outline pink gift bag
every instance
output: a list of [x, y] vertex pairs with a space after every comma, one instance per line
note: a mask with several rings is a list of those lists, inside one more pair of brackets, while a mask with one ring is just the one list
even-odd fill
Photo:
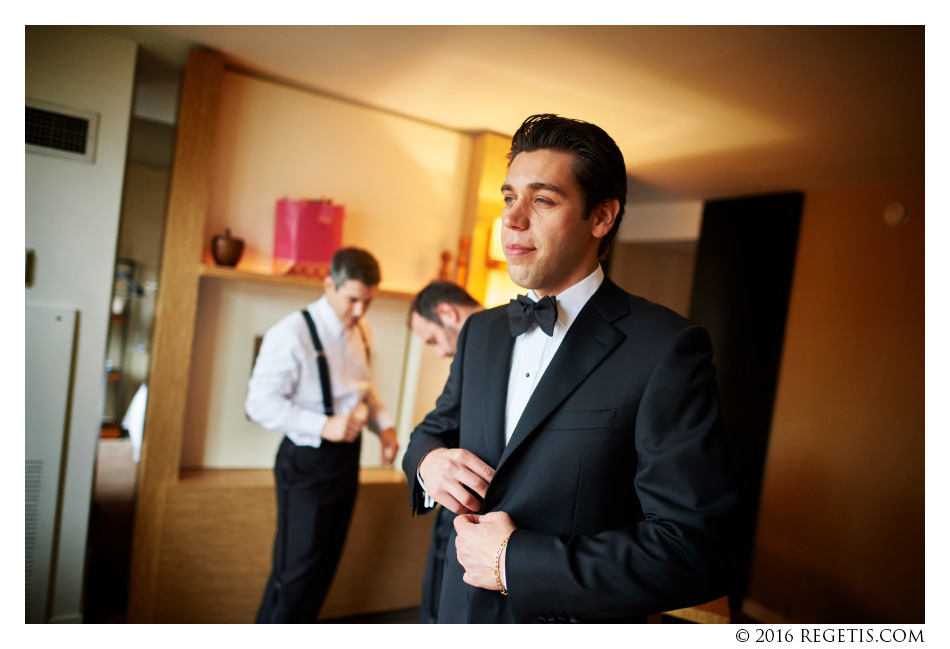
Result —
[[331, 257], [341, 247], [344, 206], [333, 204], [331, 200], [291, 199], [277, 200], [274, 243], [274, 272], [278, 274], [301, 275], [322, 278], [328, 276]]

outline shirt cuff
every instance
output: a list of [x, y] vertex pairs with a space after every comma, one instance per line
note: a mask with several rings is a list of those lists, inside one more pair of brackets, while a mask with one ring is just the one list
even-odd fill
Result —
[[295, 444], [316, 447], [320, 447], [322, 442], [322, 432], [329, 419], [325, 414], [310, 410], [302, 410], [298, 424], [299, 428], [287, 434]]
[[420, 474], [417, 471], [417, 480], [421, 488], [424, 497], [423, 504], [425, 508], [430, 509], [434, 507], [437, 503], [430, 496], [426, 490], [422, 479]]
[[374, 421], [375, 431], [371, 425], [370, 429], [377, 434], [384, 430], [391, 428], [395, 428], [394, 422], [385, 409], [381, 408], [375, 413]]

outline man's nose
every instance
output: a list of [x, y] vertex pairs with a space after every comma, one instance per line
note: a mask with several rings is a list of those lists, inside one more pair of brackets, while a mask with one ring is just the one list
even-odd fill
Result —
[[515, 202], [507, 206], [503, 213], [502, 220], [503, 226], [508, 228], [517, 230], [524, 229], [527, 224], [526, 212], [520, 200]]
[[365, 310], [365, 306], [361, 303], [357, 302], [357, 303], [353, 304], [351, 311], [354, 317], [359, 318], [364, 314]]

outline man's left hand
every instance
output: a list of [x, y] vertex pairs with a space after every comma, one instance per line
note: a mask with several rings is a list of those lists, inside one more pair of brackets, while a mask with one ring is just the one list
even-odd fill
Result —
[[389, 428], [380, 432], [380, 438], [382, 446], [382, 452], [381, 456], [382, 464], [387, 465], [393, 462], [399, 448], [397, 440], [395, 428]]
[[[456, 516], [454, 523], [457, 534], [456, 543], [457, 558], [465, 571], [463, 581], [471, 585], [489, 590], [499, 590], [495, 576], [494, 567], [496, 554], [502, 542], [516, 528], [510, 516], [504, 512], [491, 512], [485, 515], [465, 514]], [[506, 548], [501, 557], [500, 564], [502, 582], [504, 583]]]

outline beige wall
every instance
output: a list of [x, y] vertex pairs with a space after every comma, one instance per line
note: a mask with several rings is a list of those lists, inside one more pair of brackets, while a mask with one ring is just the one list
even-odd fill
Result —
[[241, 74], [226, 72], [216, 135], [206, 240], [230, 227], [234, 235], [247, 239], [247, 248], [239, 267], [271, 269], [275, 202], [281, 198], [330, 198], [346, 207], [342, 243], [370, 249], [381, 261], [385, 289], [415, 292], [438, 274], [442, 250], [456, 251], [460, 234], [470, 154], [470, 138], [461, 134]]
[[689, 242], [699, 241], [704, 205], [704, 201], [678, 201], [638, 203], [630, 202], [637, 198], [636, 188], [631, 187], [624, 215], [616, 237], [617, 242], [643, 243], [684, 241]]
[[[280, 198], [330, 198], [346, 207], [342, 244], [364, 247], [376, 255], [382, 267], [382, 289], [413, 294], [438, 274], [443, 250], [455, 251], [460, 234], [471, 146], [468, 136], [241, 74], [226, 71], [212, 165], [211, 193], [205, 240], [227, 228], [247, 242], [239, 269], [271, 272], [275, 202]], [[319, 297], [318, 291], [207, 278], [201, 284], [182, 460], [182, 466], [214, 468], [270, 468], [281, 434], [264, 430], [246, 419], [243, 407], [255, 338], [281, 317]], [[374, 333], [374, 372], [382, 400], [397, 420], [401, 446], [406, 447], [416, 411], [431, 409], [447, 374], [410, 343], [407, 325], [408, 298], [379, 297], [367, 316]], [[379, 439], [369, 434], [364, 441], [362, 465], [379, 465]], [[413, 382], [421, 363], [426, 372], [425, 381]], [[433, 369], [440, 380], [431, 380], [428, 369]]]
[[642, 242], [618, 241], [612, 245], [609, 272], [611, 279], [628, 292], [665, 306], [688, 318], [689, 316], [696, 262], [697, 241], [673, 240], [669, 241], [646, 241]]
[[[809, 192], [806, 198], [758, 526], [749, 595], [753, 605], [794, 623], [923, 622], [924, 608], [924, 188], [923, 183]], [[901, 228], [888, 227], [882, 220], [882, 208], [896, 200], [910, 206], [910, 221]]]

